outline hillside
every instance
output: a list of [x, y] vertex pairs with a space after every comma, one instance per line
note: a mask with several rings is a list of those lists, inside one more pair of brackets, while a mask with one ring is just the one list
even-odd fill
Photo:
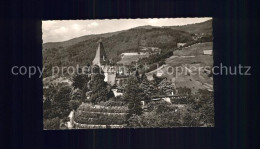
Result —
[[[156, 70], [150, 72], [146, 74], [148, 78], [152, 78], [152, 75], [155, 74], [159, 75], [161, 77], [165, 77], [169, 79], [176, 78], [175, 81], [176, 87], [185, 87], [195, 89], [192, 91], [195, 91], [199, 89], [212, 89], [213, 82], [213, 78], [210, 76], [208, 71], [205, 71], [204, 67], [207, 66], [212, 67], [213, 65], [213, 57], [210, 55], [205, 55], [203, 54], [203, 50], [212, 50], [213, 48], [213, 43], [211, 42], [208, 42], [204, 43], [196, 44], [186, 48], [184, 48], [181, 50], [177, 50], [173, 52], [173, 56], [170, 57], [165, 60], [165, 65], [162, 66]], [[162, 73], [156, 73], [158, 72], [164, 72]], [[194, 75], [191, 74], [192, 71]], [[174, 69], [169, 69], [169, 68], [173, 68]], [[193, 68], [192, 70], [189, 68]], [[198, 68], [201, 67], [201, 69]]]
[[175, 30], [168, 28], [155, 28], [149, 29], [139, 28], [136, 28], [125, 31], [109, 36], [107, 34], [106, 36], [102, 35], [88, 37], [88, 39], [68, 46], [67, 41], [62, 44], [59, 43], [59, 46], [55, 48], [46, 48], [47, 46], [42, 46], [45, 47], [43, 51], [43, 64], [45, 67], [45, 75], [49, 76], [52, 66], [75, 66], [78, 64], [82, 66], [87, 64], [87, 63], [91, 64], [96, 52], [98, 40], [102, 37], [102, 41], [107, 55], [109, 59], [111, 59], [115, 62], [120, 61], [119, 55], [124, 52], [128, 52], [139, 51], [141, 46], [159, 47], [163, 50], [176, 48], [176, 42], [187, 42], [192, 41], [192, 36], [188, 33], [183, 31]]
[[195, 34], [196, 33], [202, 33], [212, 35], [212, 20], [210, 20], [200, 23], [192, 24], [181, 26], [172, 26], [168, 28], [171, 28], [172, 29], [184, 31]]
[[90, 35], [88, 35], [84, 36], [71, 39], [66, 41], [60, 42], [52, 42], [44, 43], [43, 46], [43, 50], [51, 48], [67, 47], [78, 43], [84, 41], [89, 40], [95, 38], [104, 38], [109, 37], [113, 35], [115, 35], [121, 32], [124, 32], [122, 31], [117, 31], [119, 32], [114, 32], [102, 34]]
[[52, 66], [67, 66], [86, 65], [87, 63], [91, 64], [93, 59], [94, 58], [98, 40], [102, 39], [103, 44], [108, 58], [117, 63], [120, 59], [119, 55], [124, 52], [128, 52], [139, 51], [141, 47], [145, 46], [148, 47], [157, 47], [162, 49], [162, 52], [171, 50], [175, 49], [177, 42], [189, 42], [193, 41], [192, 37], [192, 33], [198, 32], [203, 33], [207, 33], [211, 31], [211, 26], [212, 20], [210, 20], [205, 22], [201, 23], [182, 26], [163, 27], [143, 26], [137, 27], [132, 29], [109, 33], [94, 35], [88, 35], [76, 38], [66, 41], [62, 42], [58, 42], [48, 43], [43, 44], [43, 66], [45, 67], [44, 76], [50, 76]]
[[[199, 33], [212, 34], [212, 20], [210, 20], [200, 23], [192, 24], [181, 26], [176, 26], [158, 27], [149, 25], [136, 27], [135, 29], [144, 29], [163, 28], [170, 28], [175, 30], [184, 31], [190, 33]], [[129, 30], [122, 30], [124, 31], [119, 31], [115, 32], [100, 34], [92, 35], [88, 35], [71, 39], [66, 41], [60, 42], [52, 42], [44, 43], [43, 45], [43, 49], [54, 48], [63, 47], [67, 47], [83, 41], [95, 38], [104, 38], [112, 36], [118, 34], [122, 32], [126, 32]]]
[[213, 43], [211, 42], [206, 42], [204, 43], [200, 43], [192, 45], [188, 47], [186, 47], [181, 50], [177, 50], [173, 52], [173, 55], [176, 56], [196, 56], [203, 55], [203, 50], [212, 50], [213, 46]]

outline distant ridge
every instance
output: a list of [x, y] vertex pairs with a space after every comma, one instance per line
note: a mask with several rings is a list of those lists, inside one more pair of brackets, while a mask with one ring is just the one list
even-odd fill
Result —
[[212, 34], [212, 19], [201, 23], [190, 24], [181, 26], [170, 26], [168, 27], [173, 29], [185, 31], [191, 33], [199, 33]]
[[112, 36], [120, 33], [125, 32], [129, 30], [138, 29], [144, 29], [163, 28], [169, 28], [177, 30], [184, 31], [191, 33], [201, 33], [212, 34], [212, 19], [201, 23], [190, 24], [181, 26], [169, 26], [161, 27], [148, 25], [142, 26], [137, 27], [126, 30], [125, 30], [114, 32], [99, 34], [87, 35], [83, 36], [60, 42], [48, 42], [43, 44], [43, 49], [50, 48], [66, 47], [83, 41], [95, 38], [104, 38]]

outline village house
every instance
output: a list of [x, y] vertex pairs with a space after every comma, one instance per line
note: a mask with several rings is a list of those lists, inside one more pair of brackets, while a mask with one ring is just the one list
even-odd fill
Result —
[[206, 55], [212, 55], [213, 50], [203, 50], [203, 54]]
[[187, 44], [185, 43], [177, 43], [177, 48], [181, 48]]
[[147, 53], [149, 53], [149, 57], [151, 55], [161, 54], [161, 49], [157, 47], [143, 47], [139, 50], [144, 51]]
[[125, 57], [123, 56], [136, 56], [145, 55], [148, 53], [144, 52], [132, 52], [130, 53], [123, 53], [120, 55], [122, 59], [123, 58]]

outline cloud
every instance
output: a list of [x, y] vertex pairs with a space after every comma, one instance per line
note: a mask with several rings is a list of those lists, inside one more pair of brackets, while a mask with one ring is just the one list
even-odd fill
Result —
[[87, 25], [89, 28], [93, 28], [98, 26], [100, 25], [96, 22], [93, 22]]
[[158, 19], [149, 19], [147, 22], [151, 24], [155, 24], [158, 23]]
[[73, 24], [72, 27], [72, 29], [76, 31], [80, 31], [82, 28], [82, 26], [77, 24]]
[[42, 26], [43, 31], [44, 30], [48, 30], [52, 29], [56, 26], [57, 22], [55, 21], [43, 21]]
[[68, 31], [68, 29], [67, 28], [62, 26], [62, 27], [59, 28], [54, 30], [55, 33], [60, 34], [67, 33]]
[[202, 22], [213, 18], [164, 18], [162, 19], [156, 18], [154, 19], [115, 19], [107, 20], [109, 19], [101, 20], [62, 20], [46, 21], [42, 21], [43, 43], [50, 42], [56, 42], [68, 40], [77, 37], [93, 34], [100, 34], [109, 32], [113, 32], [122, 30], [126, 30], [132, 28], [140, 26], [148, 25], [157, 26], [170, 26], [183, 25]]

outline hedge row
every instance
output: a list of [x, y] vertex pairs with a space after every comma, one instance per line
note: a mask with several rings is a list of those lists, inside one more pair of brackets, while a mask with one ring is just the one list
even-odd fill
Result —
[[95, 118], [100, 116], [101, 115], [109, 115], [107, 116], [112, 115], [120, 115], [118, 116], [122, 115], [126, 115], [128, 113], [108, 113], [104, 112], [106, 113], [102, 112], [94, 112], [82, 111], [78, 111], [75, 113], [75, 117], [84, 116], [84, 117]]
[[101, 114], [94, 118], [86, 114], [82, 114], [79, 116], [75, 117], [75, 122], [78, 123], [85, 124], [102, 125], [116, 125], [114, 124], [120, 125], [125, 124], [126, 116], [127, 115], [113, 115], [115, 114], [111, 115]]
[[105, 102], [101, 102], [97, 105], [109, 107], [120, 106], [126, 106], [126, 102], [120, 101], [114, 101], [110, 100]]
[[110, 107], [102, 106], [95, 106], [95, 107], [89, 104], [83, 104], [77, 109], [80, 111], [96, 112], [100, 112], [113, 113], [127, 113], [128, 109], [128, 107], [124, 106], [108, 106]]

